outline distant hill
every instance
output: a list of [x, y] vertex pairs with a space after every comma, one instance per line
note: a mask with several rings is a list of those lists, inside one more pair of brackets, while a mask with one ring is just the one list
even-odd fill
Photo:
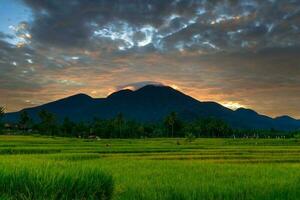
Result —
[[[84, 94], [75, 95], [39, 106], [25, 109], [34, 120], [38, 120], [38, 113], [42, 110], [46, 110], [55, 114], [60, 122], [66, 117], [74, 121], [90, 121], [95, 117], [104, 119], [113, 118], [119, 113], [123, 114], [125, 118], [146, 122], [154, 122], [162, 119], [172, 111], [177, 112], [180, 117], [184, 120], [191, 120], [203, 117], [216, 117], [224, 120], [234, 127], [239, 128], [273, 129], [284, 130], [292, 130], [300, 128], [300, 121], [287, 116], [273, 118], [259, 114], [253, 110], [241, 108], [234, 111], [219, 104], [214, 102], [201, 102], [170, 87], [166, 86], [162, 86], [148, 85], [135, 91], [127, 90], [122, 90], [114, 93], [105, 98], [96, 99]], [[5, 115], [5, 120], [9, 122], [16, 122], [19, 117], [20, 112], [9, 113]]]

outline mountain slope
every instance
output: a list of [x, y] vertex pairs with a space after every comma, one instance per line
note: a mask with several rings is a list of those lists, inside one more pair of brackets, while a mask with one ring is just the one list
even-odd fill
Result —
[[[122, 90], [109, 95], [107, 98], [97, 99], [92, 98], [84, 94], [79, 94], [43, 105], [32, 108], [25, 109], [34, 120], [38, 120], [38, 112], [44, 109], [54, 113], [61, 122], [66, 116], [75, 121], [87, 121], [91, 120], [95, 117], [100, 118], [114, 118], [118, 113], [122, 113], [126, 118], [139, 121], [152, 122], [162, 120], [165, 116], [171, 112], [177, 112], [182, 119], [191, 120], [201, 117], [214, 117], [223, 119], [233, 126], [240, 128], [249, 128], [268, 129], [273, 128], [283, 130], [291, 130], [300, 128], [300, 121], [294, 119], [287, 116], [279, 117], [274, 119], [267, 116], [261, 115], [252, 110], [241, 108], [235, 111], [229, 109], [215, 102], [201, 102], [170, 87], [164, 86], [159, 86], [149, 85], [135, 91], [127, 90]], [[6, 114], [5, 120], [14, 122], [18, 120], [20, 112]]]
[[[102, 99], [94, 99], [91, 97], [87, 95], [83, 94], [78, 94], [63, 99], [52, 102], [39, 106], [31, 108], [27, 108], [22, 110], [23, 111], [27, 111], [30, 116], [31, 117], [35, 120], [38, 120], [38, 113], [42, 110], [46, 110], [56, 115], [58, 121], [62, 121], [65, 117], [69, 117], [71, 119], [76, 119], [76, 121], [83, 120], [86, 118], [82, 115], [88, 107], [92, 106], [98, 103], [101, 103]], [[19, 112], [10, 113], [6, 114], [5, 119], [6, 121], [15, 122], [17, 121], [21, 112], [22, 111]], [[73, 117], [76, 116], [75, 118]]]

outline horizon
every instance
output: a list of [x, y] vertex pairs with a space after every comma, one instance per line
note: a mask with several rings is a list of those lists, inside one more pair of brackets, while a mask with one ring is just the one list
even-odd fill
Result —
[[14, 112], [26, 108], [40, 105], [79, 93], [86, 94], [94, 98], [103, 98], [124, 88], [138, 88], [151, 84], [169, 86], [200, 101], [213, 101], [231, 109], [236, 109], [240, 107], [249, 108], [261, 114], [273, 117], [282, 116], [290, 116], [296, 119], [300, 119], [300, 6], [300, 1], [267, 1], [249, 0], [227, 1], [223, 0], [213, 1], [176, 1], [148, 1], [147, 4], [140, 0], [134, 2], [127, 0], [121, 2], [100, 0], [88, 2], [72, 0], [61, 2], [50, 0], [43, 1], [31, 0], [1, 0], [0, 8], [0, 106], [5, 106], [7, 112]]
[[[37, 106], [42, 106], [46, 104], [51, 103], [65, 99], [76, 96], [80, 95], [84, 95], [89, 97], [93, 99], [103, 99], [107, 98], [111, 95], [115, 93], [117, 93], [121, 91], [128, 90], [132, 92], [138, 91], [139, 90], [145, 87], [153, 86], [156, 87], [164, 87], [171, 88], [186, 95], [187, 95], [177, 87], [159, 84], [147, 84], [149, 85], [145, 85], [138, 87], [135, 88], [131, 87], [120, 88], [120, 89], [113, 92], [104, 97], [94, 97], [90, 95], [83, 93], [76, 93], [69, 95], [71, 96], [66, 96], [59, 99], [56, 99], [50, 102], [46, 102], [42, 104], [33, 106], [31, 107], [24, 108], [20, 110], [10, 112], [8, 113], [20, 112], [24, 109], [28, 109], [33, 108]], [[233, 111], [237, 111], [235, 110], [242, 109], [251, 110], [256, 112], [260, 115], [265, 115], [261, 113], [260, 113], [255, 110], [251, 108], [244, 107], [240, 107], [232, 108], [228, 106], [222, 104], [218, 102], [214, 102], [232, 110]], [[294, 117], [287, 115], [282, 114], [284, 115], [274, 116], [267, 116], [275, 119], [281, 117]], [[192, 96], [190, 96], [198, 101], [203, 103], [208, 102], [213, 102], [211, 101], [202, 101], [197, 99]], [[299, 120], [298, 118], [294, 118], [294, 119]]]

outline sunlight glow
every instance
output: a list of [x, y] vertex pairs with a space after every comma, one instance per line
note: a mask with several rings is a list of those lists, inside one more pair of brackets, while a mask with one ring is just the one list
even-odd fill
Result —
[[221, 102], [222, 105], [228, 108], [235, 110], [242, 107], [245, 108], [247, 107], [237, 102], [234, 102], [230, 101], [228, 102]]
[[174, 84], [173, 84], [169, 86], [176, 90], [180, 90], [180, 87]]
[[133, 86], [127, 86], [121, 89], [124, 90], [132, 90], [133, 91], [137, 89]]

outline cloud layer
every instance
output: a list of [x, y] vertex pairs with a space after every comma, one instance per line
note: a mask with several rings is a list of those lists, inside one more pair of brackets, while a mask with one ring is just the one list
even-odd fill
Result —
[[96, 97], [103, 97], [118, 89], [129, 87], [136, 88], [148, 83], [160, 83], [175, 86], [200, 100], [217, 101], [226, 105], [239, 105], [252, 108], [262, 113], [274, 116], [287, 114], [300, 118], [300, 108], [297, 103], [300, 99], [300, 43], [300, 0], [268, 0], [264, 1], [248, 0], [165, 0], [118, 0], [114, 1], [100, 0], [87, 1], [73, 0], [67, 1], [45, 0], [23, 0], [22, 6], [31, 11], [31, 20], [24, 21], [20, 20], [17, 25], [9, 27], [15, 34], [0, 33], [0, 104], [6, 104], [9, 110], [17, 110], [23, 107], [32, 106], [79, 92], [84, 92]]

